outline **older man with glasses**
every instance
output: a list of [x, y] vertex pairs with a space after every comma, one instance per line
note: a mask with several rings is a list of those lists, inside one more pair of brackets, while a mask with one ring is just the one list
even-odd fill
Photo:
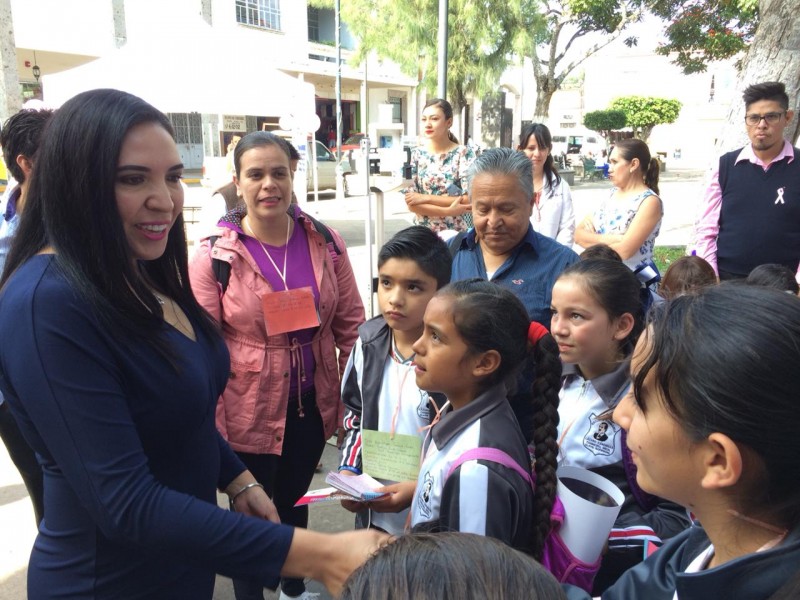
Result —
[[784, 83], [767, 82], [749, 86], [742, 94], [746, 108], [745, 123], [750, 144], [741, 149], [723, 155], [712, 172], [699, 218], [695, 226], [696, 253], [710, 263], [722, 280], [744, 278], [759, 264], [779, 263], [797, 273], [800, 260], [800, 159], [800, 150], [783, 138], [783, 131], [795, 114], [790, 110]]

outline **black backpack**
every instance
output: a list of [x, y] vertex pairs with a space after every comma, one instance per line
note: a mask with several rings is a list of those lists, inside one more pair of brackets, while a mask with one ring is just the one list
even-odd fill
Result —
[[[212, 258], [212, 269], [216, 279], [220, 283], [223, 295], [227, 289], [229, 283], [231, 268], [231, 264], [224, 260], [217, 258]], [[337, 256], [341, 255], [342, 253], [327, 226], [310, 215], [303, 214], [303, 217], [307, 219], [313, 224], [315, 228], [324, 238], [327, 245], [332, 245]], [[213, 248], [220, 236], [209, 236], [210, 248]]]

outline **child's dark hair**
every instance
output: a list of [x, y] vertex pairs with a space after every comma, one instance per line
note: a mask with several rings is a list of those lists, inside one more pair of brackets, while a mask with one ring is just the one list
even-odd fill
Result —
[[530, 557], [493, 538], [470, 533], [454, 532], [404, 534], [395, 542], [385, 545], [374, 553], [363, 566], [353, 572], [346, 582], [340, 598], [344, 600], [388, 600], [402, 598], [421, 600], [477, 600], [498, 596], [498, 590], [502, 589], [504, 598], [526, 598], [530, 600], [558, 600], [566, 598], [561, 586], [552, 575]]
[[437, 289], [450, 283], [452, 258], [446, 243], [435, 233], [427, 227], [421, 226], [412, 226], [398, 232], [387, 242], [383, 245], [378, 255], [378, 270], [391, 258], [413, 260], [423, 272], [437, 280]]
[[661, 295], [667, 299], [673, 298], [702, 287], [717, 284], [717, 278], [712, 266], [699, 256], [683, 256], [674, 261], [667, 270], [662, 279], [659, 290]]
[[534, 499], [535, 510], [530, 545], [533, 556], [540, 560], [544, 542], [550, 530], [550, 515], [556, 494], [557, 482], [556, 472], [558, 451], [557, 438], [559, 392], [561, 383], [561, 365], [557, 344], [550, 334], [543, 335], [531, 349], [528, 342], [529, 316], [522, 302], [511, 292], [493, 283], [480, 279], [470, 279], [451, 283], [439, 292], [439, 296], [448, 296], [453, 299], [452, 310], [453, 320], [457, 330], [470, 352], [478, 353], [494, 350], [501, 355], [501, 364], [485, 383], [486, 387], [507, 379], [514, 378], [525, 361], [534, 361], [536, 375], [531, 391], [534, 419], [532, 436], [523, 431], [527, 440], [532, 438], [535, 458], [536, 489]]
[[[633, 387], [641, 409], [646, 413], [652, 398], [658, 398], [691, 440], [704, 440], [713, 432], [723, 433], [747, 451], [741, 480], [747, 484], [738, 494], [739, 512], [791, 530], [800, 523], [800, 426], [800, 413], [797, 409], [797, 366], [800, 362], [800, 305], [797, 298], [775, 289], [725, 282], [670, 301], [654, 311], [646, 337], [640, 369], [634, 375]], [[647, 374], [652, 374], [659, 395], [641, 394]], [[764, 471], [754, 475], [753, 469]]]
[[616, 319], [628, 312], [634, 317], [634, 325], [630, 334], [620, 342], [620, 348], [635, 344], [643, 328], [643, 310], [640, 292], [642, 286], [631, 270], [623, 262], [603, 259], [589, 259], [576, 262], [565, 269], [559, 277], [557, 281], [570, 277], [578, 278], [583, 288], [608, 314], [611, 319]]
[[599, 259], [610, 260], [622, 262], [622, 259], [618, 252], [606, 244], [595, 244], [585, 249], [580, 255], [580, 260]]
[[753, 269], [745, 280], [745, 284], [769, 287], [797, 295], [800, 288], [793, 272], [788, 268], [783, 265], [771, 263], [757, 266]]
[[648, 145], [641, 140], [634, 138], [629, 138], [617, 142], [615, 148], [618, 154], [626, 161], [631, 161], [635, 158], [639, 160], [641, 172], [645, 185], [658, 195], [659, 191], [658, 185], [660, 172], [660, 165], [657, 159], [651, 155]]

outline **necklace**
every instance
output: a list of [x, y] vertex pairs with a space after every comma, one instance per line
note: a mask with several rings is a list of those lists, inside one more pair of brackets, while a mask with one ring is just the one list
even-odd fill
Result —
[[157, 301], [161, 306], [165, 306], [165, 302], [164, 298], [159, 295], [155, 293], [153, 293], [153, 294]]
[[252, 237], [259, 243], [264, 253], [276, 271], [284, 285], [286, 291], [288, 291], [288, 287], [286, 279], [287, 262], [288, 254], [288, 246], [292, 219], [287, 214], [287, 224], [286, 243], [284, 247], [284, 251], [283, 270], [281, 271], [267, 250], [265, 244], [257, 237], [252, 229], [247, 222], [243, 220], [242, 222], [244, 226], [249, 232]]

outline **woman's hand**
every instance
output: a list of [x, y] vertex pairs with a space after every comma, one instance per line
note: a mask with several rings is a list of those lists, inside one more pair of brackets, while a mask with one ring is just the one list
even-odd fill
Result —
[[346, 580], [350, 574], [381, 548], [391, 542], [392, 538], [387, 534], [373, 529], [359, 530], [333, 534], [324, 534], [300, 528], [295, 528], [289, 552], [281, 572], [284, 577], [310, 577], [322, 582], [333, 596], [338, 596]]
[[235, 511], [249, 516], [268, 520], [274, 523], [281, 523], [280, 518], [274, 504], [268, 496], [263, 488], [259, 487], [253, 487], [246, 490], [237, 497], [233, 503], [233, 507]]
[[405, 193], [405, 200], [408, 207], [416, 206], [416, 205], [424, 203], [427, 201], [426, 195], [418, 193], [419, 192], [410, 191]]
[[376, 512], [386, 513], [389, 512], [395, 513], [400, 512], [411, 506], [414, 493], [416, 489], [416, 481], [406, 481], [384, 486], [376, 489], [377, 492], [388, 492], [390, 496], [368, 502], [369, 508]]
[[579, 228], [590, 232], [595, 233], [596, 231], [591, 215], [589, 215], [583, 219], [579, 225]]

